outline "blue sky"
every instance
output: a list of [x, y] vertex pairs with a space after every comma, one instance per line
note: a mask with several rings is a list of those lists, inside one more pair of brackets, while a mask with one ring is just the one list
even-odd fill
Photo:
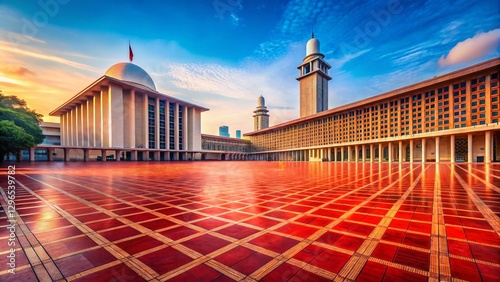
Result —
[[299, 97], [296, 66], [300, 64], [305, 54], [305, 45], [313, 30], [319, 41], [326, 60], [332, 65], [329, 92], [330, 108], [375, 95], [477, 63], [500, 55], [500, 7], [497, 1], [462, 1], [458, 0], [426, 1], [395, 0], [385, 1], [268, 0], [106, 1], [49, 0], [31, 1], [0, 1], [0, 88], [4, 93], [17, 95], [27, 100], [31, 107], [45, 115], [46, 121], [58, 121], [53, 117], [48, 117], [48, 113], [105, 73], [107, 69], [115, 63], [128, 60], [128, 43], [130, 39], [134, 53], [134, 62], [149, 72], [160, 91], [210, 108], [202, 117], [202, 133], [217, 134], [219, 125], [229, 125], [232, 137], [236, 128], [249, 133], [253, 128], [252, 112], [260, 95], [265, 97], [271, 116], [271, 126], [299, 116]]

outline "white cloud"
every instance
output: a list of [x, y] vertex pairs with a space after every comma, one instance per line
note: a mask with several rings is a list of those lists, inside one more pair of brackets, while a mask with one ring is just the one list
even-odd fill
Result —
[[447, 56], [442, 56], [439, 60], [439, 65], [442, 66], [454, 65], [455, 64], [467, 62], [483, 57], [490, 54], [495, 51], [500, 41], [500, 29], [496, 29], [485, 33], [479, 33], [473, 37], [460, 42], [451, 49]]
[[264, 96], [271, 115], [270, 120], [271, 125], [297, 118], [298, 114], [298, 102], [299, 98], [298, 83], [295, 79], [298, 73], [296, 67], [300, 62], [300, 57], [297, 53], [302, 54], [303, 46], [292, 45], [286, 55], [271, 61], [260, 62], [252, 61], [245, 61], [235, 66], [228, 66], [212, 63], [198, 63], [181, 64], [164, 62], [153, 74], [154, 78], [162, 92], [174, 93], [173, 96], [208, 107], [211, 111], [203, 113], [202, 124], [202, 132], [210, 134], [218, 134], [217, 130], [220, 125], [224, 124], [229, 126], [231, 131], [239, 128], [243, 132], [253, 131], [253, 120], [252, 113], [256, 106], [257, 99], [260, 95]]

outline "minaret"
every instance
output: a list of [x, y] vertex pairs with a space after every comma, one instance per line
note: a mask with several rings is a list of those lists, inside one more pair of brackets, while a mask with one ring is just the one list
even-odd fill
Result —
[[306, 49], [306, 56], [303, 60], [302, 64], [297, 67], [300, 71], [300, 75], [297, 79], [300, 84], [300, 117], [308, 116], [328, 109], [328, 82], [332, 78], [328, 75], [328, 71], [331, 67], [324, 59], [324, 55], [320, 51], [320, 43], [318, 39], [314, 38], [314, 33], [312, 33], [312, 38], [307, 42]]
[[257, 105], [256, 110], [252, 113], [254, 113], [253, 118], [254, 116], [254, 129], [255, 131], [267, 128], [269, 127], [269, 116], [267, 108], [265, 105], [265, 101], [264, 97], [260, 96], [257, 101]]

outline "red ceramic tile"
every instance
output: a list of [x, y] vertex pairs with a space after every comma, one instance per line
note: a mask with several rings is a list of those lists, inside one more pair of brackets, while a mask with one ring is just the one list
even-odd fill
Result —
[[325, 226], [331, 223], [332, 221], [332, 219], [330, 218], [326, 218], [314, 216], [305, 215], [295, 220], [295, 221], [307, 224], [318, 226], [320, 227]]
[[267, 282], [285, 281], [289, 281], [293, 276], [300, 271], [300, 268], [296, 266], [286, 263], [284, 263], [280, 265], [275, 269], [262, 278], [260, 281]]
[[498, 264], [500, 261], [500, 246], [495, 246], [497, 247], [482, 245], [471, 243], [469, 244], [471, 252], [476, 260], [480, 260]]
[[317, 232], [319, 229], [302, 225], [291, 223], [289, 223], [275, 230], [282, 233], [296, 236], [304, 238], [308, 238], [311, 235]]
[[94, 230], [98, 231], [107, 229], [115, 227], [124, 226], [124, 223], [114, 218], [110, 219], [108, 219], [90, 223], [87, 223], [87, 226]]
[[311, 272], [302, 269], [293, 276], [289, 281], [292, 282], [302, 282], [306, 281], [311, 282], [323, 282], [330, 281], [329, 279], [325, 278]]
[[397, 251], [395, 256], [393, 262], [400, 264], [423, 270], [428, 272], [430, 264], [430, 254], [409, 249], [403, 247], [399, 247]]
[[327, 249], [310, 262], [310, 264], [335, 273], [338, 273], [351, 256], [346, 254], [331, 250]]
[[300, 260], [304, 262], [308, 263], [318, 256], [320, 254], [326, 250], [326, 249], [316, 245], [308, 245], [307, 247], [303, 249], [294, 256], [293, 258]]
[[296, 240], [269, 233], [267, 233], [256, 238], [250, 241], [250, 243], [278, 253], [282, 253], [284, 252], [298, 243]]
[[254, 234], [258, 232], [259, 230], [240, 225], [231, 225], [231, 226], [218, 230], [217, 232], [224, 235], [232, 237], [236, 239], [242, 239]]
[[388, 267], [383, 281], [398, 281], [419, 282], [423, 282], [427, 281], [427, 277], [419, 274], [392, 267]]
[[328, 245], [332, 245], [344, 235], [339, 233], [329, 231], [327, 232], [326, 232], [317, 239], [316, 242], [320, 242]]
[[37, 233], [35, 233], [36, 238], [42, 243], [48, 243], [54, 241], [79, 235], [83, 234], [78, 228], [73, 226], [69, 226], [69, 227], [60, 228], [53, 230]]
[[492, 282], [496, 282], [499, 280], [500, 272], [500, 267], [483, 264], [477, 264], [478, 267], [483, 281]]
[[249, 256], [255, 252], [245, 247], [239, 246], [236, 247], [214, 258], [216, 260], [228, 266], [231, 266]]
[[452, 277], [465, 280], [472, 281], [480, 281], [481, 277], [478, 271], [477, 265], [473, 262], [468, 261], [454, 258], [450, 258], [450, 262], [451, 270]]
[[450, 254], [467, 257], [469, 258], [473, 258], [469, 246], [469, 244], [465, 242], [453, 240], [450, 239], [447, 241], [448, 245], [448, 249]]
[[272, 258], [263, 254], [256, 252], [255, 252], [232, 266], [232, 268], [233, 268], [246, 275], [249, 275], [253, 273], [253, 272], [261, 267], [271, 260]]
[[230, 242], [224, 240], [211, 235], [205, 234], [198, 237], [182, 242], [182, 246], [183, 245], [189, 248], [202, 254], [206, 255], [229, 244]]
[[379, 243], [376, 247], [371, 256], [381, 259], [391, 262], [397, 251], [398, 247], [396, 246], [383, 243]]
[[[81, 282], [90, 281], [127, 281], [134, 282], [147, 281], [142, 278], [139, 275], [124, 264], [119, 264], [103, 270], [81, 277], [73, 281]], [[32, 281], [30, 280], [23, 280], [26, 281]]]
[[430, 236], [426, 235], [415, 234], [407, 232], [402, 242], [404, 244], [422, 248], [426, 249], [430, 249]]
[[70, 253], [82, 250], [93, 247], [97, 245], [94, 241], [89, 238], [85, 236], [83, 237], [78, 237], [60, 242], [49, 244], [45, 246], [46, 251], [54, 258]]
[[178, 227], [177, 227], [160, 232], [160, 234], [161, 234], [173, 240], [177, 240], [194, 234], [198, 232], [190, 228], [184, 226], [180, 226]]
[[122, 243], [117, 243], [116, 245], [130, 254], [134, 254], [145, 251], [152, 248], [162, 245], [163, 245], [163, 243], [149, 236], [142, 236], [137, 238], [121, 242]]
[[359, 247], [364, 241], [364, 239], [347, 235], [345, 235], [340, 238], [334, 243], [334, 246], [347, 250], [353, 251], [353, 252], [357, 250]]
[[211, 217], [198, 221], [194, 222], [191, 223], [194, 225], [204, 228], [208, 230], [220, 227], [220, 226], [228, 224], [228, 222], [213, 218], [209, 218]]
[[367, 261], [361, 272], [356, 279], [356, 281], [361, 282], [373, 282], [382, 281], [386, 271], [387, 267], [387, 266], [375, 262], [369, 261]]
[[161, 229], [175, 225], [177, 224], [167, 219], [157, 219], [152, 221], [144, 222], [140, 223], [140, 225], [152, 230], [156, 230]]
[[115, 241], [129, 237], [137, 235], [141, 233], [137, 230], [128, 226], [112, 230], [100, 232], [101, 235], [110, 241]]
[[155, 218], [157, 218], [158, 217], [154, 215], [149, 213], [140, 213], [138, 214], [137, 214], [125, 216], [124, 217], [134, 222], [139, 222]]
[[251, 224], [258, 227], [264, 228], [268, 228], [280, 223], [279, 221], [271, 219], [260, 217], [256, 217], [248, 220], [243, 221], [246, 223]]
[[154, 270], [160, 275], [173, 270], [193, 260], [186, 255], [170, 247], [165, 248], [146, 255], [137, 258], [144, 263], [149, 266]]

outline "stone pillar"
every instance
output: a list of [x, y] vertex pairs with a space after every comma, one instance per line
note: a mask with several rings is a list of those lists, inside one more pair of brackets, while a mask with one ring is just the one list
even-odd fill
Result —
[[421, 162], [424, 163], [426, 160], [426, 139], [422, 139], [422, 158]]
[[486, 131], [485, 134], [485, 138], [484, 157], [484, 162], [487, 163], [491, 163], [492, 153], [492, 143], [491, 131]]
[[341, 162], [344, 162], [345, 155], [344, 157], [345, 152], [343, 151], [345, 151], [344, 147], [339, 148], [341, 149]]
[[469, 133], [468, 136], [468, 162], [471, 163], [473, 162], [473, 138], [472, 133]]
[[355, 145], [355, 152], [354, 154], [355, 162], [358, 162], [359, 160], [359, 146], [357, 145]]
[[403, 160], [403, 142], [404, 141], [400, 140], [398, 145], [399, 157], [398, 155], [399, 161], [400, 164]]
[[393, 160], [393, 147], [391, 142], [389, 142], [388, 145], [388, 161], [390, 164]]
[[[149, 148], [149, 112], [148, 108], [149, 104], [149, 98], [147, 94], [144, 94], [143, 99], [144, 97], [143, 111], [144, 115], [143, 124], [143, 139], [144, 148]], [[146, 161], [149, 157], [149, 155], [147, 159], [146, 157]]]
[[451, 158], [451, 163], [455, 163], [456, 159], [455, 146], [455, 135], [451, 135], [450, 138], [450, 146], [451, 150], [450, 154]]
[[338, 151], [336, 150], [338, 150], [336, 146], [334, 149], [334, 154], [333, 161], [336, 162], [338, 161], [337, 158]]
[[89, 160], [89, 150], [87, 149], [83, 149], [83, 154], [84, 162], [90, 161]]
[[373, 163], [374, 161], [374, 145], [372, 144], [370, 144], [370, 163]]
[[101, 158], [103, 162], [107, 161], [106, 158], [106, 150], [101, 150]]
[[383, 162], [382, 161], [383, 156], [382, 147], [382, 143], [379, 143], [378, 145], [379, 147], [379, 151], [378, 149], [379, 155], [379, 163]]
[[64, 150], [64, 161], [66, 162], [70, 161], [70, 150], [72, 149], [66, 148]]
[[348, 148], [348, 160], [347, 160], [348, 162], [352, 161], [352, 150], [351, 146], [346, 147]]
[[365, 162], [366, 158], [366, 153], [365, 149], [366, 151], [365, 145], [360, 146], [362, 147], [361, 157], [361, 161], [364, 162]]
[[29, 148], [29, 160], [30, 162], [34, 162], [35, 160], [35, 148], [33, 147], [31, 148]]
[[436, 137], [435, 138], [435, 162], [438, 163], [440, 162], [440, 137], [438, 136]]
[[414, 154], [413, 150], [414, 146], [414, 141], [412, 138], [410, 141], [409, 147], [410, 145], [410, 163], [413, 163], [414, 159]]
[[47, 160], [50, 162], [54, 161], [53, 160], [53, 154], [54, 150], [49, 148], [45, 151], [47, 151]]

